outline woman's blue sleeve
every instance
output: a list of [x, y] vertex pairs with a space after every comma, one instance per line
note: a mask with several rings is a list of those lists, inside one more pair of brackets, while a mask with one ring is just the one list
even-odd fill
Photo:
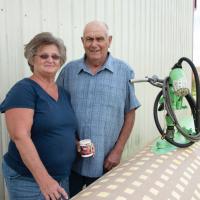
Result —
[[34, 91], [34, 88], [29, 84], [22, 81], [20, 81], [14, 85], [7, 94], [5, 98], [1, 104], [0, 105], [0, 110], [3, 114], [6, 110], [13, 108], [26, 108], [35, 109], [35, 105], [36, 95]]

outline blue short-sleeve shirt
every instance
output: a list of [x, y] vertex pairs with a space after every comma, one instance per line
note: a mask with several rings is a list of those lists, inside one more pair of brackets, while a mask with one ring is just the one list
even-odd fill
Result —
[[[77, 120], [75, 116], [74, 112], [71, 106], [69, 94], [62, 88], [58, 86], [59, 97], [57, 101], [49, 95], [34, 81], [30, 79], [25, 78], [14, 85], [8, 93], [5, 99], [0, 106], [0, 111], [3, 112], [12, 108], [29, 108], [34, 110], [34, 114], [33, 123], [31, 130], [31, 137], [40, 157], [40, 158], [50, 175], [58, 179], [69, 175], [71, 167], [76, 155], [76, 150], [75, 139], [77, 128]], [[19, 173], [25, 176], [32, 176], [31, 174], [24, 164], [14, 143], [10, 140], [8, 151], [5, 155], [4, 158], [8, 165]]]
[[103, 173], [103, 165], [106, 155], [111, 151], [117, 140], [124, 122], [124, 115], [132, 109], [137, 109], [140, 105], [135, 95], [134, 87], [130, 84], [129, 80], [134, 77], [134, 73], [126, 63], [113, 57], [109, 53], [107, 60], [100, 70], [94, 75], [90, 71], [84, 62], [84, 58], [68, 63], [61, 72], [58, 78], [57, 83], [65, 88], [71, 94], [71, 100], [78, 122], [78, 132], [80, 139], [90, 138], [95, 146], [95, 156], [87, 158], [77, 158], [73, 166], [73, 170], [84, 176], [93, 177], [100, 177]]

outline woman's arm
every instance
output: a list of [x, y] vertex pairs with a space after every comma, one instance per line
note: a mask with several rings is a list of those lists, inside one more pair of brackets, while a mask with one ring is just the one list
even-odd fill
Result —
[[31, 138], [31, 129], [33, 122], [33, 120], [34, 110], [25, 108], [13, 108], [15, 109], [10, 109], [5, 112], [6, 122], [9, 134], [10, 134], [11, 140], [15, 143], [17, 148], [24, 163], [30, 171], [34, 177], [39, 186], [41, 191], [45, 197], [46, 200], [55, 200], [59, 198], [62, 194], [66, 199], [67, 197], [68, 199], [67, 194], [63, 188], [59, 186], [59, 185], [48, 173], [42, 162], [34, 145]]

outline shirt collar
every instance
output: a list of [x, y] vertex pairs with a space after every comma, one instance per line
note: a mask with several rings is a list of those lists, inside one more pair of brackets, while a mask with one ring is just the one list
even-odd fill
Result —
[[[108, 55], [107, 59], [102, 68], [101, 71], [106, 69], [113, 73], [114, 71], [112, 61], [113, 61], [113, 57], [111, 56], [110, 52], [108, 52]], [[79, 72], [84, 71], [89, 72], [87, 67], [85, 63], [86, 54], [85, 56], [84, 54], [83, 58], [81, 58], [79, 67], [77, 71], [77, 73], [81, 73]]]

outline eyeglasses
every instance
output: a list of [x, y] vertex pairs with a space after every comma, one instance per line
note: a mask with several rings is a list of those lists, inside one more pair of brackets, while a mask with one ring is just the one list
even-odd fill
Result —
[[48, 59], [50, 57], [54, 60], [59, 60], [60, 58], [60, 56], [56, 54], [49, 55], [47, 54], [43, 54], [39, 55], [34, 55], [37, 56], [44, 60]]

